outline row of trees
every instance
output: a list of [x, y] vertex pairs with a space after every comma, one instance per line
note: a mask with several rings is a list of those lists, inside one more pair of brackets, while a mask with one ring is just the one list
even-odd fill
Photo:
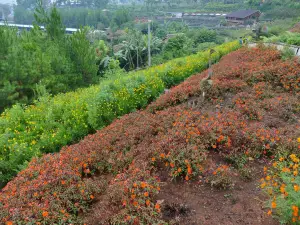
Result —
[[[129, 23], [127, 22], [133, 21], [133, 17], [131, 13], [128, 9], [123, 8], [113, 11], [104, 11], [101, 9], [93, 9], [78, 7], [80, 8], [57, 8], [61, 16], [63, 24], [67, 27], [76, 28], [80, 28], [80, 26], [89, 26], [98, 29], [102, 30], [109, 27], [112, 27], [116, 29], [120, 28], [124, 24]], [[32, 10], [25, 9], [23, 6], [15, 6], [15, 18], [14, 16], [15, 23], [26, 24], [32, 24], [35, 20]]]

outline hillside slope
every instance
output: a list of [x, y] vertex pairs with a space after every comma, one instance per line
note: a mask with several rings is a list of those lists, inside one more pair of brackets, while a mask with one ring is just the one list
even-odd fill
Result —
[[224, 57], [221, 62], [213, 66], [213, 86], [204, 101], [200, 96], [199, 81], [207, 75], [207, 71], [191, 77], [162, 96], [145, 110], [126, 115], [94, 134], [88, 136], [78, 144], [65, 147], [59, 153], [46, 155], [35, 160], [2, 190], [0, 198], [0, 213], [3, 223], [40, 224], [164, 224], [277, 224], [270, 218], [265, 218], [260, 198], [264, 198], [257, 188], [259, 184], [258, 180], [263, 177], [263, 166], [268, 164], [272, 158], [277, 158], [280, 151], [291, 152], [298, 148], [297, 139], [300, 135], [300, 85], [300, 66], [298, 61], [281, 61], [279, 51], [268, 49], [249, 49], [243, 48]]

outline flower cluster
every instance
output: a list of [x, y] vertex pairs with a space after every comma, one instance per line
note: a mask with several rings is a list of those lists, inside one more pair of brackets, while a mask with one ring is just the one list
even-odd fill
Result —
[[[299, 166], [300, 160], [299, 155], [291, 154], [286, 157], [281, 157], [276, 160], [269, 168], [265, 167], [264, 169], [265, 177], [261, 181], [261, 188], [265, 190], [270, 197], [268, 204], [269, 208], [268, 215], [274, 214], [279, 216], [280, 220], [285, 223], [291, 223], [300, 224], [300, 218], [299, 209], [300, 205], [299, 201], [300, 195], [300, 183], [299, 174], [300, 170]], [[300, 138], [297, 139], [300, 145]]]

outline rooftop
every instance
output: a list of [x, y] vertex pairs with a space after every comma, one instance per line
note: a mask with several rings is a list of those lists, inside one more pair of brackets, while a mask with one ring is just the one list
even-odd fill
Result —
[[241, 11], [237, 11], [229, 14], [225, 17], [229, 17], [240, 18], [242, 19], [247, 17], [257, 12], [260, 12], [257, 10], [239, 10]]

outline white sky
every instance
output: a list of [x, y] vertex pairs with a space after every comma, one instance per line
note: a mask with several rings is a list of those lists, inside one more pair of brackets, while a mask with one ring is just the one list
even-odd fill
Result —
[[17, 2], [14, 0], [0, 0], [0, 3], [3, 4], [14, 4]]

